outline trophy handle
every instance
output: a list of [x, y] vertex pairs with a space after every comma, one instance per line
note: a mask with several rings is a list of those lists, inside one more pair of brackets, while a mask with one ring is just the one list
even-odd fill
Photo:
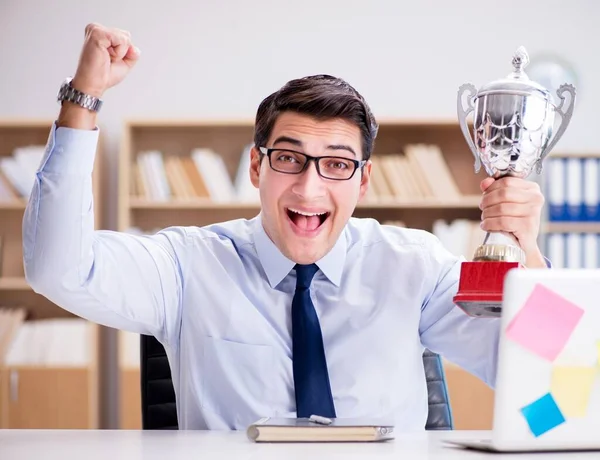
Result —
[[[538, 175], [542, 172], [542, 161], [547, 156], [558, 141], [562, 136], [567, 128], [572, 116], [574, 108], [576, 93], [575, 87], [570, 84], [562, 84], [557, 91], [557, 94], [560, 99], [560, 104], [555, 110], [561, 117], [561, 123], [556, 133], [536, 163], [536, 171]], [[569, 106], [567, 110], [563, 112], [563, 108], [565, 101], [564, 93], [567, 92], [571, 95]]]
[[[459, 123], [463, 134], [475, 158], [475, 173], [479, 173], [481, 166], [481, 161], [474, 142], [470, 134], [466, 120], [468, 115], [474, 110], [473, 97], [477, 94], [477, 90], [474, 85], [467, 83], [460, 86], [458, 91], [457, 108]], [[463, 95], [469, 91], [469, 95], [467, 99], [468, 106], [466, 110], [463, 107]]]

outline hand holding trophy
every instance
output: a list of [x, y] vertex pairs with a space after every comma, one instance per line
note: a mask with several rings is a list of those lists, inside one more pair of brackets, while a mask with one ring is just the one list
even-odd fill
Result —
[[[530, 59], [524, 47], [519, 47], [512, 59], [514, 70], [506, 78], [491, 82], [478, 90], [471, 84], [464, 84], [459, 88], [457, 104], [458, 118], [462, 131], [475, 159], [475, 173], [479, 172], [482, 163], [488, 176], [496, 178], [512, 176], [526, 179], [534, 168], [537, 174], [541, 173], [543, 160], [565, 132], [572, 116], [575, 100], [575, 88], [569, 84], [564, 84], [556, 91], [561, 104], [556, 106], [548, 90], [528, 78], [524, 71]], [[462, 263], [458, 292], [453, 301], [469, 315], [481, 317], [501, 316], [502, 291], [504, 278], [508, 270], [524, 266], [525, 256], [516, 239], [509, 234], [488, 232], [481, 246], [477, 248], [473, 261]], [[469, 133], [467, 118], [473, 112], [473, 139]], [[553, 137], [556, 114], [560, 115], [561, 121]], [[565, 111], [565, 92], [570, 94], [568, 107]]]

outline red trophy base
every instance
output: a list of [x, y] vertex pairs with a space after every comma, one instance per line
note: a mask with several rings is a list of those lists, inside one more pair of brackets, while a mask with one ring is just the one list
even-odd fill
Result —
[[462, 263], [458, 292], [454, 298], [454, 303], [470, 316], [479, 317], [501, 317], [502, 301], [504, 280], [505, 276], [510, 269], [524, 267], [518, 262], [492, 261], [473, 261]]

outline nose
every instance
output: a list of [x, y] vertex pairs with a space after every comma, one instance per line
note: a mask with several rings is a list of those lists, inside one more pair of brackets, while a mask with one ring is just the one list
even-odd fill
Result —
[[306, 169], [295, 177], [297, 178], [291, 190], [299, 197], [307, 201], [315, 200], [315, 199], [323, 197], [325, 194], [325, 188], [324, 179], [318, 174], [315, 162], [314, 161], [310, 161]]

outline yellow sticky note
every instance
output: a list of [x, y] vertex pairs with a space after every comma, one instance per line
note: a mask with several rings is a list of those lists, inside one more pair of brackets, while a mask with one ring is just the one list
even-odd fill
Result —
[[565, 417], [585, 417], [592, 389], [593, 384], [597, 371], [597, 367], [577, 366], [555, 366], [553, 369], [551, 383], [551, 393], [561, 411]]

